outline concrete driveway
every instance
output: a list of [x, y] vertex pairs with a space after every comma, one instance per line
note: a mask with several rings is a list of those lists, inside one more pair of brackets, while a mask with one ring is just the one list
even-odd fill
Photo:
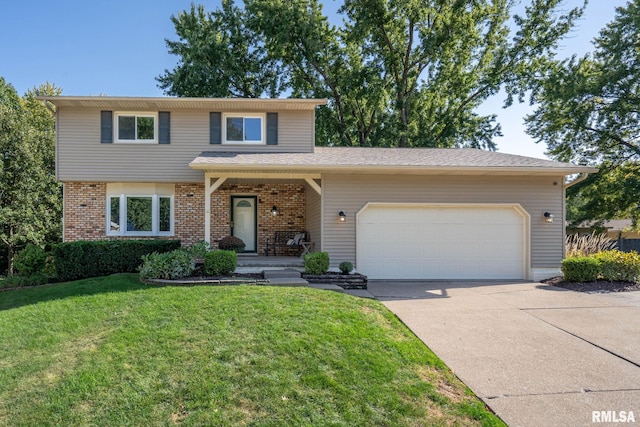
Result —
[[451, 368], [462, 381], [467, 385], [510, 426], [589, 426], [613, 424], [593, 421], [636, 418], [634, 423], [624, 425], [640, 425], [640, 292], [601, 294], [584, 294], [538, 283], [461, 282], [399, 282], [371, 281], [367, 289], [392, 311]]

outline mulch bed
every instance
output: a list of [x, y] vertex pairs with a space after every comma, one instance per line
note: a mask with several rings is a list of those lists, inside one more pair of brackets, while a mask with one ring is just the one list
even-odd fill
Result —
[[302, 278], [306, 280], [311, 284], [332, 284], [337, 285], [345, 289], [367, 289], [368, 278], [364, 275], [356, 273], [348, 274], [329, 272], [327, 273], [318, 275], [306, 273], [302, 273]]
[[626, 282], [612, 282], [600, 280], [592, 282], [581, 283], [579, 282], [567, 282], [562, 280], [562, 277], [555, 277], [541, 282], [547, 284], [554, 286], [560, 287], [574, 291], [592, 293], [621, 292], [640, 291], [640, 283]]

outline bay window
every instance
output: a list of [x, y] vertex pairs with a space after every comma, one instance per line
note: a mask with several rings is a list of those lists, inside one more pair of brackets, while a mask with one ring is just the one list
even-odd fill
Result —
[[116, 194], [110, 193], [107, 199], [107, 234], [124, 236], [128, 235], [137, 236], [168, 236], [173, 235], [173, 195], [152, 193], [146, 194], [138, 192], [129, 194], [125, 193]]

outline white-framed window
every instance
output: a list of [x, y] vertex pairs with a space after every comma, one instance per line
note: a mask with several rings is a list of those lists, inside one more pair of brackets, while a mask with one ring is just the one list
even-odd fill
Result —
[[265, 126], [265, 114], [260, 114], [224, 113], [222, 118], [223, 136], [223, 144], [265, 144], [265, 135], [266, 131]]
[[139, 190], [129, 193], [123, 192], [115, 195], [115, 187], [108, 191], [106, 211], [107, 223], [107, 234], [118, 236], [172, 236], [174, 232], [174, 203], [173, 196], [167, 191], [151, 192], [153, 191], [144, 192], [138, 191], [142, 189], [153, 190], [153, 186], [145, 185], [129, 186], [121, 184], [113, 184], [121, 189]]
[[120, 112], [115, 112], [115, 140], [119, 143], [157, 143], [158, 127], [157, 113]]

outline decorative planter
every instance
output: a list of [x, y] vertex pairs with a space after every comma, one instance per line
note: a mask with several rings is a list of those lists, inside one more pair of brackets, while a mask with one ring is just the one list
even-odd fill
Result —
[[302, 273], [302, 278], [306, 280], [311, 284], [332, 284], [337, 285], [345, 289], [367, 289], [367, 276], [356, 273], [352, 274], [330, 273], [317, 275], [313, 274]]

